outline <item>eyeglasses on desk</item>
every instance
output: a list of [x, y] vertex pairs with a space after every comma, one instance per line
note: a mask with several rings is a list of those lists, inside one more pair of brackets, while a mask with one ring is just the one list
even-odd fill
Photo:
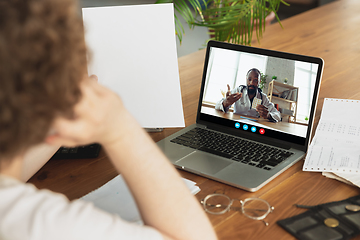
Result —
[[[232, 199], [224, 194], [215, 193], [206, 196], [201, 202], [203, 206], [205, 211], [211, 214], [216, 214], [218, 215], [223, 214], [231, 210], [240, 211], [247, 217], [251, 219], [258, 220], [262, 220], [267, 227], [270, 224], [264, 220], [269, 213], [273, 212], [274, 207], [269, 204], [266, 200], [258, 198], [247, 198], [243, 200], [236, 199]], [[238, 200], [241, 205], [239, 207], [233, 206]]]

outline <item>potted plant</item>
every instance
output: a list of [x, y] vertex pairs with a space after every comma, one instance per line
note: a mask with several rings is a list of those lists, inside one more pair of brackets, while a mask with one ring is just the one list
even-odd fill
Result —
[[[219, 41], [226, 41], [237, 44], [251, 45], [252, 35], [255, 31], [257, 38], [259, 42], [265, 29], [267, 16], [274, 16], [281, 25], [280, 20], [276, 13], [281, 3], [287, 5], [289, 5], [283, 0], [239, 0], [241, 1], [228, 0], [157, 0], [156, 3], [174, 3], [174, 8], [185, 20], [189, 25], [190, 28], [197, 26], [207, 27], [212, 34], [211, 39]], [[175, 13], [175, 23], [176, 33], [181, 43], [184, 30], [178, 18]]]
[[266, 79], [268, 75], [266, 75], [261, 72], [260, 72], [261, 74], [259, 86], [259, 88], [263, 91], [265, 87], [267, 82], [266, 83]]
[[230, 0], [212, 0], [207, 2], [207, 7], [203, 9], [198, 9], [199, 15], [192, 24], [195, 26], [201, 26], [208, 27], [213, 33], [212, 39], [220, 41], [226, 41], [237, 44], [251, 45], [253, 33], [256, 33], [257, 40], [260, 41], [262, 34], [265, 29], [266, 19], [272, 13], [281, 26], [280, 20], [276, 13], [281, 3], [287, 5], [289, 5], [282, 0], [242, 0], [238, 1]]

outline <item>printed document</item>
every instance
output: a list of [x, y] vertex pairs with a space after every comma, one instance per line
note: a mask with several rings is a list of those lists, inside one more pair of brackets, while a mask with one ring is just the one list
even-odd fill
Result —
[[321, 117], [313, 140], [308, 149], [307, 155], [303, 167], [303, 171], [328, 172], [348, 174], [353, 173], [360, 173], [360, 111], [356, 111], [360, 108], [360, 101], [356, 100], [342, 99], [335, 99], [325, 98], [324, 101]]

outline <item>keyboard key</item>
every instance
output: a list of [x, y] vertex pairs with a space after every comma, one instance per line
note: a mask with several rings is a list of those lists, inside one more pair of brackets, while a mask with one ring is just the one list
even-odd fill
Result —
[[187, 141], [191, 140], [190, 139], [190, 138], [185, 136], [180, 136], [176, 139]]
[[260, 162], [261, 160], [261, 158], [255, 158], [251, 161], [256, 162]]
[[62, 147], [64, 148], [60, 149], [61, 153], [69, 153], [69, 148]]
[[273, 167], [277, 165], [279, 164], [277, 162], [265, 161], [260, 162], [262, 163]]
[[69, 151], [69, 153], [77, 153], [78, 149], [79, 148], [70, 148]]
[[266, 165], [264, 164], [260, 163], [256, 165], [256, 167], [261, 168], [262, 168]]

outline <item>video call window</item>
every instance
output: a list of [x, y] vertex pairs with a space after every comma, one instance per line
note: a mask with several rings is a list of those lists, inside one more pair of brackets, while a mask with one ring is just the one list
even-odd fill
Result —
[[[212, 47], [210, 53], [204, 92], [203, 101], [203, 105], [210, 107], [215, 106], [216, 103], [225, 96], [227, 89], [227, 83], [232, 90], [240, 85], [246, 85], [246, 74], [250, 68], [258, 68], [263, 75], [267, 75], [266, 79], [266, 83], [262, 89], [262, 92], [268, 95], [269, 84], [275, 75], [277, 82], [298, 88], [296, 108], [296, 117], [293, 123], [306, 125], [309, 117], [312, 99], [318, 68], [318, 64], [309, 63], [272, 57], [262, 55], [245, 53], [229, 50], [216, 48]], [[272, 100], [273, 103], [285, 108], [283, 101]], [[284, 116], [283, 121], [291, 122]], [[276, 88], [281, 91], [286, 90], [279, 87]]]

